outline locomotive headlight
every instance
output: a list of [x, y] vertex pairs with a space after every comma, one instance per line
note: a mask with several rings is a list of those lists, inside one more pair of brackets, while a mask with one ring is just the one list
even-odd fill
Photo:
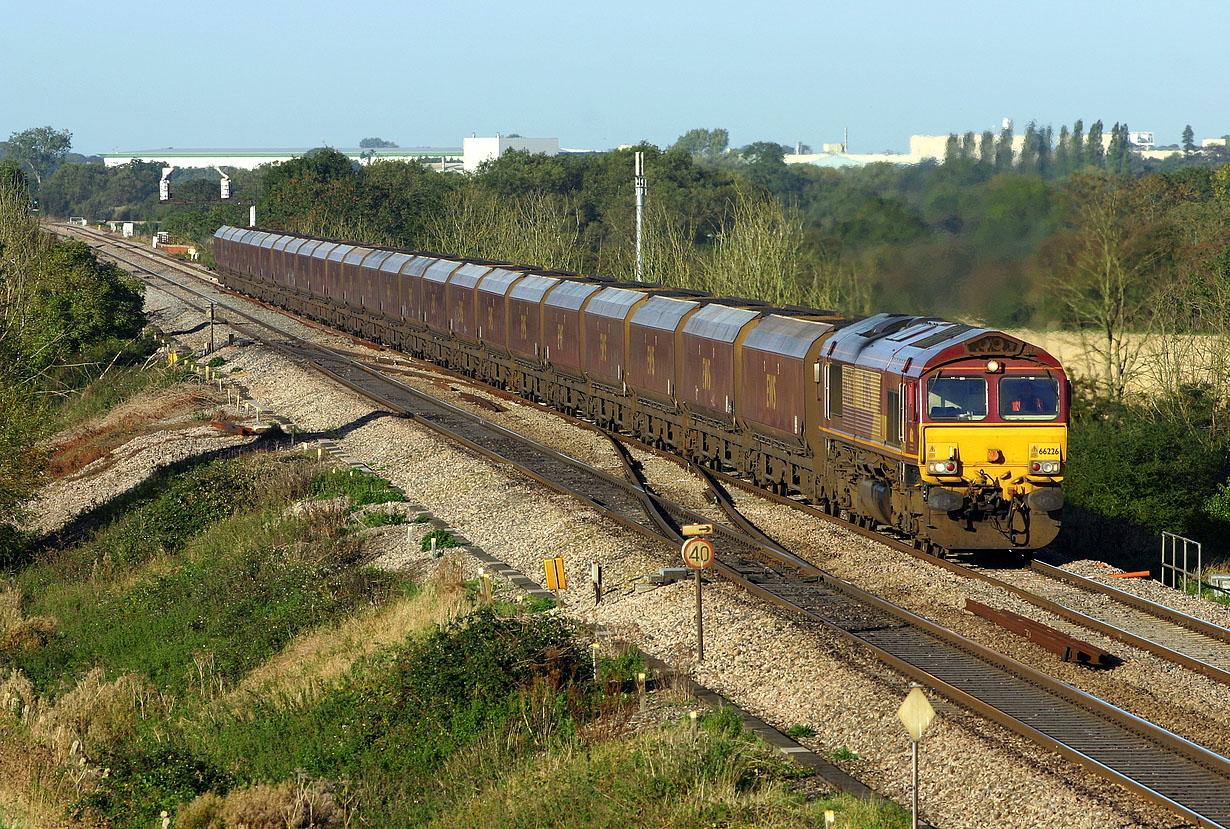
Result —
[[956, 461], [952, 460], [944, 461], [932, 461], [927, 464], [927, 470], [929, 474], [938, 475], [952, 475], [957, 473], [958, 469], [958, 465]]
[[1038, 461], [1036, 460], [1031, 462], [1030, 469], [1033, 474], [1051, 475], [1056, 474], [1060, 471], [1060, 462], [1056, 461]]
[[986, 367], [986, 371], [990, 374], [999, 373], [1003, 368], [1003, 364], [997, 360], [992, 359], [987, 362]]

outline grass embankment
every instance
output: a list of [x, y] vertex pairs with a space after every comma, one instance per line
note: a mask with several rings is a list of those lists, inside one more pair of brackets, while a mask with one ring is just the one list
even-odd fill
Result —
[[369, 567], [366, 546], [365, 515], [398, 515], [387, 503], [400, 496], [376, 478], [335, 473], [301, 457], [260, 452], [236, 459], [207, 461], [160, 473], [100, 514], [100, 524], [73, 547], [44, 551], [6, 577], [0, 597], [0, 794], [6, 826], [102, 825], [149, 828], [164, 810], [179, 827], [381, 826], [824, 826], [823, 809], [838, 808], [842, 826], [904, 826], [902, 812], [842, 799], [809, 801], [793, 791], [799, 773], [739, 731], [728, 712], [707, 715], [695, 736], [685, 726], [668, 725], [620, 738], [637, 703], [594, 684], [586, 647], [566, 620], [509, 606], [475, 608], [474, 592], [445, 557], [422, 584]]

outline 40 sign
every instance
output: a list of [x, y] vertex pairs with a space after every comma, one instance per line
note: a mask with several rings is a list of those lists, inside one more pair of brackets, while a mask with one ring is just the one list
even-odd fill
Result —
[[684, 542], [682, 549], [682, 559], [687, 566], [698, 570], [707, 568], [711, 566], [715, 557], [714, 546], [708, 539], [700, 537], [693, 537]]

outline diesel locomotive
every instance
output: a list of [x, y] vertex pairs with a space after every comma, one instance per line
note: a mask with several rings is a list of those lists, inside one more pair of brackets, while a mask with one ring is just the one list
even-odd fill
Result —
[[628, 434], [712, 468], [727, 470], [781, 494], [793, 494], [866, 526], [887, 526], [927, 548], [945, 552], [1035, 549], [1052, 541], [1060, 527], [1070, 391], [1064, 370], [1050, 353], [1006, 333], [934, 318], [885, 313], [864, 317], [469, 258], [357, 244], [258, 229], [220, 227], [213, 240], [220, 280], [235, 290]]

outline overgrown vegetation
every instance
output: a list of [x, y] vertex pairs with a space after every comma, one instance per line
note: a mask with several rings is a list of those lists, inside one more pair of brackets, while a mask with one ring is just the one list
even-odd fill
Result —
[[[143, 324], [139, 284], [114, 266], [100, 262], [83, 243], [58, 241], [40, 229], [28, 212], [29, 195], [25, 177], [10, 167], [0, 178], [0, 562], [19, 554], [23, 539], [11, 524], [19, 515], [23, 503], [41, 478], [46, 457], [37, 441], [62, 421], [55, 410], [59, 401], [72, 400], [74, 409], [83, 405], [75, 394], [106, 374], [112, 375], [107, 394], [112, 400], [133, 381], [113, 382], [147, 355], [149, 344], [136, 340]], [[103, 383], [95, 384], [101, 394]]]
[[[443, 560], [432, 580], [419, 586], [366, 568], [362, 535], [347, 531], [349, 508], [380, 487], [327, 471], [302, 456], [257, 453], [235, 458], [187, 462], [166, 470], [96, 514], [97, 527], [74, 545], [49, 551], [13, 569], [0, 594], [0, 693], [7, 702], [5, 737], [47, 747], [46, 775], [65, 763], [73, 766], [76, 784], [59, 790], [61, 813], [50, 822], [148, 828], [166, 810], [177, 827], [262, 826], [498, 826], [539, 824], [541, 803], [522, 796], [549, 776], [560, 825], [823, 825], [823, 808], [838, 808], [851, 826], [904, 826], [903, 812], [840, 798], [801, 802], [790, 790], [799, 773], [742, 732], [730, 711], [705, 716], [699, 734], [677, 725], [618, 740], [632, 700], [594, 683], [588, 646], [560, 616], [469, 605], [458, 566]], [[600, 676], [617, 681], [644, 669], [640, 654], [630, 648], [602, 657]]]
[[352, 510], [363, 506], [405, 501], [405, 495], [390, 484], [385, 478], [355, 470], [344, 470], [337, 467], [325, 467], [318, 470], [311, 480], [310, 493], [314, 498], [347, 498]]

